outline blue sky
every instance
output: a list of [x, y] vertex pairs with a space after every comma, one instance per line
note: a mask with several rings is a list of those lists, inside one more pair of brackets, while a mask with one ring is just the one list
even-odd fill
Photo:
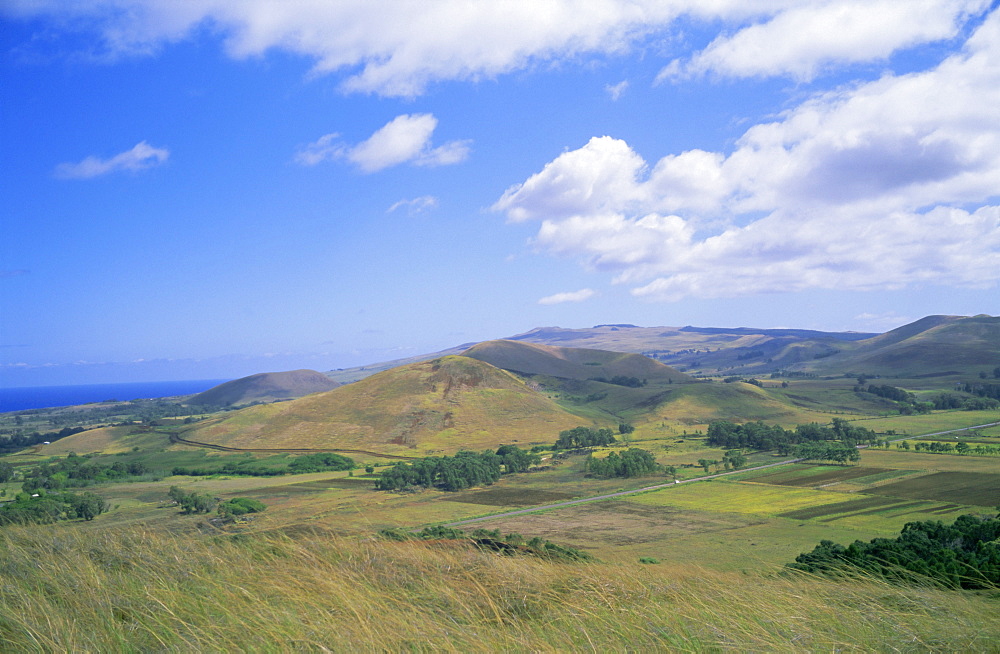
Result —
[[596, 324], [743, 326], [884, 331], [929, 314], [1000, 314], [1000, 9], [986, 0], [733, 0], [440, 2], [302, 1], [9, 0], [0, 7], [0, 384], [8, 386], [231, 377], [301, 367], [329, 370], [430, 352], [466, 342], [509, 336], [539, 326], [587, 327]]

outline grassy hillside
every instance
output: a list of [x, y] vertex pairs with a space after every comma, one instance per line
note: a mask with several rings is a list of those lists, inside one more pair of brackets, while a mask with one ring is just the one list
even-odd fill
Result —
[[535, 374], [577, 380], [586, 380], [601, 377], [608, 379], [618, 376], [633, 377], [653, 383], [693, 383], [693, 378], [655, 360], [636, 354], [594, 349], [561, 347], [505, 340], [496, 340], [478, 344], [463, 352], [464, 356], [487, 362], [496, 367], [530, 375]]
[[188, 399], [186, 404], [214, 406], [233, 406], [301, 397], [313, 393], [331, 390], [341, 384], [316, 371], [304, 369], [284, 372], [261, 373], [223, 383]]
[[[672, 327], [641, 327], [633, 325], [599, 325], [591, 328], [571, 329], [556, 327], [537, 328], [503, 340], [529, 344], [646, 354], [674, 366], [697, 369], [711, 370], [718, 367], [739, 367], [751, 371], [777, 369], [768, 359], [788, 345], [796, 343], [809, 343], [812, 350], [808, 356], [785, 361], [792, 363], [835, 348], [838, 343], [855, 341], [875, 335], [850, 332], [821, 332], [809, 330], [781, 329]], [[475, 344], [466, 344], [436, 353], [358, 367], [326, 372], [333, 379], [343, 382], [355, 381], [390, 368], [466, 351]]]
[[847, 345], [836, 355], [823, 358], [796, 368], [825, 374], [846, 373], [899, 377], [945, 375], [976, 375], [980, 372], [991, 373], [1000, 363], [1000, 318], [982, 315], [973, 317], [951, 316], [930, 316], [882, 335]]
[[514, 375], [472, 358], [448, 356], [435, 360], [395, 368], [332, 391], [274, 405], [251, 407], [197, 425], [184, 436], [197, 441], [242, 448], [270, 448], [293, 447], [361, 449], [392, 454], [451, 452], [463, 449], [480, 449], [513, 442], [549, 442], [562, 430], [580, 424], [581, 420], [531, 388]]
[[217, 538], [140, 529], [76, 532], [41, 527], [10, 529], [0, 535], [0, 563], [6, 575], [0, 599], [0, 642], [6, 651], [552, 651], [898, 651], [902, 649], [941, 651], [989, 651], [1000, 641], [995, 599], [981, 595], [919, 587], [903, 588], [863, 579], [834, 581], [772, 572], [720, 573], [689, 565], [594, 564], [572, 565], [480, 551], [462, 543], [361, 541], [314, 529]]

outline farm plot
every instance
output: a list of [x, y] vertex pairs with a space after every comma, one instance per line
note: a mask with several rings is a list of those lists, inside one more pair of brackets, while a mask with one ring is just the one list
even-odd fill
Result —
[[777, 514], [780, 517], [798, 520], [804, 520], [822, 518], [830, 516], [846, 515], [875, 508], [882, 508], [898, 504], [898, 500], [875, 496], [869, 496], [861, 498], [798, 509]]
[[972, 472], [946, 471], [934, 473], [885, 485], [864, 492], [868, 494], [910, 499], [929, 500], [975, 506], [994, 507], [1000, 504], [1000, 474]]
[[771, 486], [762, 484], [716, 480], [711, 482], [683, 485], [636, 496], [632, 501], [653, 506], [668, 506], [709, 511], [747, 514], [776, 515], [782, 512], [843, 501], [843, 493], [779, 486]]
[[863, 466], [810, 466], [805, 471], [784, 471], [773, 474], [756, 477], [754, 481], [762, 483], [798, 487], [813, 487], [869, 477], [878, 477], [888, 473], [896, 473], [894, 469]]
[[515, 516], [489, 521], [488, 526], [503, 531], [534, 535], [584, 548], [629, 545], [665, 541], [691, 535], [735, 529], [762, 523], [761, 519], [752, 517], [638, 504], [631, 500], [611, 500], [603, 502], [570, 506], [547, 512]]
[[867, 449], [862, 452], [862, 462], [866, 465], [890, 468], [926, 471], [958, 471], [963, 472], [1000, 473], [1000, 457], [949, 455], [896, 450], [879, 450]]
[[502, 507], [512, 506], [516, 507], [531, 506], [574, 499], [572, 494], [526, 488], [508, 487], [506, 488], [497, 488], [446, 495], [442, 499], [446, 501]]

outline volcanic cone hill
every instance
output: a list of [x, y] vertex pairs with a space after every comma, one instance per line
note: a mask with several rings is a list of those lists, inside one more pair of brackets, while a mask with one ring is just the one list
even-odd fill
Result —
[[239, 448], [301, 448], [354, 449], [393, 454], [419, 454], [450, 453], [464, 449], [483, 449], [505, 443], [551, 443], [561, 430], [588, 423], [529, 386], [514, 374], [467, 356], [446, 356], [433, 360], [394, 368], [330, 391], [283, 403], [251, 407], [199, 424], [184, 436], [190, 440]]
[[293, 371], [261, 373], [223, 383], [190, 398], [187, 403], [193, 405], [216, 406], [234, 406], [259, 402], [270, 402], [301, 397], [309, 394], [331, 390], [341, 385], [321, 373], [313, 370], [302, 369]]

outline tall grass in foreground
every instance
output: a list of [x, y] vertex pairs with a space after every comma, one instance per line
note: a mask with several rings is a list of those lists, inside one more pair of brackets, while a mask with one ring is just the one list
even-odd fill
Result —
[[916, 587], [901, 588], [870, 580], [828, 580], [802, 576], [726, 574], [676, 565], [566, 564], [476, 551], [461, 543], [359, 541], [315, 531], [213, 538], [136, 529], [94, 532], [54, 527], [23, 527], [0, 532], [0, 651], [186, 651], [793, 651], [996, 651], [1000, 642], [1000, 602], [995, 596]]

